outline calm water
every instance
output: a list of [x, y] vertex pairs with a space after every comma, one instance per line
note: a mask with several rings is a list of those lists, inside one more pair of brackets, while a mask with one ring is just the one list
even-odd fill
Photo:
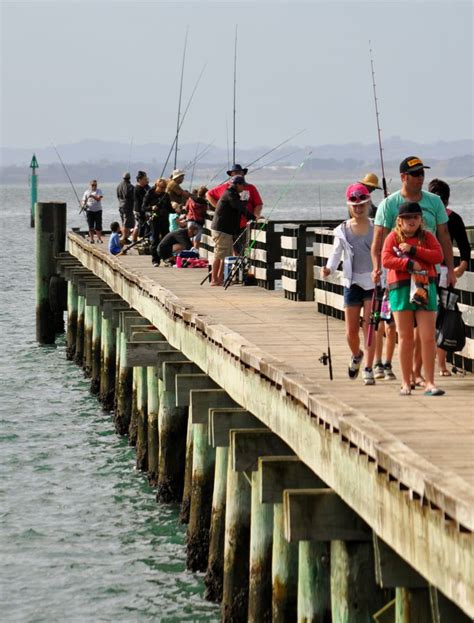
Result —
[[[55, 347], [38, 347], [35, 342], [34, 311], [34, 231], [29, 226], [29, 191], [27, 186], [0, 186], [3, 240], [0, 249], [1, 302], [0, 313], [1, 332], [0, 499], [0, 549], [2, 553], [0, 605], [3, 622], [157, 621], [170, 622], [219, 620], [218, 609], [201, 598], [203, 587], [202, 577], [185, 571], [184, 529], [177, 521], [177, 508], [158, 505], [143, 476], [134, 470], [134, 452], [114, 432], [110, 415], [102, 412], [97, 400], [88, 393], [89, 384], [76, 366], [66, 361], [63, 341]], [[319, 219], [318, 184], [295, 183], [285, 195], [285, 184], [259, 184], [268, 213], [279, 199], [278, 205], [271, 215], [273, 219]], [[73, 191], [66, 185], [39, 187], [39, 200], [65, 200], [69, 205], [68, 227], [85, 225], [85, 219], [79, 216]], [[342, 218], [347, 214], [342, 200], [345, 182], [321, 183], [323, 217]], [[453, 187], [452, 206], [464, 217], [466, 224], [474, 224], [473, 185], [471, 180]], [[104, 184], [104, 225], [117, 218], [115, 185]]]

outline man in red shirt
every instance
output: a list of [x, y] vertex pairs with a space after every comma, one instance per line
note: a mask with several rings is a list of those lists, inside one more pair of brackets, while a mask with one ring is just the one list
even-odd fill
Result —
[[[247, 202], [246, 209], [250, 212], [258, 219], [261, 215], [263, 207], [263, 202], [257, 189], [254, 185], [245, 182], [240, 198]], [[209, 190], [205, 196], [210, 205], [215, 208], [219, 200], [230, 185], [230, 181], [227, 181]], [[232, 168], [227, 173], [230, 179], [234, 176], [244, 176], [248, 173], [248, 168], [244, 168], [239, 164], [234, 164]], [[247, 223], [247, 219], [242, 214], [240, 224], [240, 231], [238, 236], [240, 236]], [[236, 253], [240, 254], [243, 244], [234, 250]]]

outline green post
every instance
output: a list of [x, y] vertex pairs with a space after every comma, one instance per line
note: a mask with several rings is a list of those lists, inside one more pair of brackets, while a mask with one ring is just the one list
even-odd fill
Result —
[[37, 201], [37, 179], [36, 170], [39, 166], [38, 162], [35, 155], [34, 153], [30, 164], [31, 174], [30, 178], [31, 194], [31, 202], [30, 223], [30, 227], [35, 228], [35, 205]]
[[184, 480], [182, 500], [180, 510], [180, 522], [188, 525], [190, 516], [191, 495], [192, 481], [193, 449], [193, 426], [191, 417], [189, 417], [187, 427], [186, 447], [185, 456], [185, 465]]
[[81, 295], [78, 295], [77, 312], [77, 321], [76, 342], [76, 346], [75, 351], [74, 360], [77, 365], [81, 367], [83, 366], [84, 348], [84, 324], [85, 302], [85, 297]]
[[149, 366], [147, 369], [147, 407], [148, 417], [147, 436], [148, 458], [148, 480], [152, 486], [156, 486], [158, 475], [158, 420], [159, 398], [159, 370], [158, 366]]
[[[65, 230], [66, 208], [66, 203], [38, 203], [36, 213], [36, 308], [36, 339], [41, 344], [54, 344], [57, 320], [55, 311], [51, 308], [50, 299], [50, 280], [56, 273], [55, 253], [64, 244], [58, 239]], [[58, 224], [64, 220], [64, 228]]]
[[83, 363], [84, 372], [86, 377], [90, 377], [92, 369], [92, 344], [93, 322], [93, 306], [89, 305], [85, 301], [84, 310], [84, 340]]
[[101, 354], [101, 323], [102, 325], [100, 309], [95, 304], [92, 309], [93, 311], [92, 345], [91, 377], [91, 385], [90, 389], [91, 393], [96, 395], [99, 394], [100, 386], [100, 376]]
[[100, 388], [99, 397], [104, 409], [108, 411], [113, 408], [113, 404], [115, 392], [116, 356], [116, 333], [112, 325], [112, 321], [104, 317], [103, 312], [101, 315], [101, 349], [100, 372]]
[[125, 365], [126, 361], [126, 340], [125, 331], [116, 330], [120, 335], [119, 366], [117, 370], [116, 397], [116, 409], [114, 417], [115, 427], [118, 434], [123, 435], [128, 434], [131, 420], [132, 404], [132, 380], [134, 373], [132, 368]]
[[77, 287], [73, 283], [72, 281], [68, 281], [67, 289], [68, 295], [67, 326], [66, 342], [67, 346], [66, 353], [67, 359], [72, 360], [74, 357], [76, 345], [77, 325], [78, 297]]
[[277, 623], [283, 623], [297, 620], [298, 568], [298, 543], [289, 543], [284, 537], [284, 515], [282, 502], [273, 505], [273, 538], [272, 561], [272, 622]]
[[[331, 620], [329, 554], [329, 543], [308, 541], [299, 541], [298, 572], [297, 618], [298, 623], [308, 622], [317, 623]], [[347, 623], [353, 619], [338, 618], [336, 623]], [[364, 621], [370, 621], [367, 617]]]
[[137, 426], [136, 449], [136, 466], [139, 471], [147, 471], [148, 464], [147, 451], [147, 367], [140, 366], [136, 368], [137, 372]]

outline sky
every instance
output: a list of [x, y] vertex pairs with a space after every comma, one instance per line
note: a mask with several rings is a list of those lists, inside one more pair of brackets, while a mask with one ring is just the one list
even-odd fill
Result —
[[352, 142], [373, 143], [377, 138], [369, 49], [371, 39], [382, 136], [398, 136], [420, 142], [466, 139], [473, 137], [473, 2], [404, 0], [395, 2], [325, 1], [191, 2], [69, 1], [48, 2], [1, 2], [1, 147], [38, 147], [75, 142], [89, 138], [140, 144], [157, 142], [169, 144], [175, 132], [185, 32], [189, 29], [183, 81], [183, 111], [203, 65], [207, 65], [180, 132], [180, 142], [212, 142], [222, 147], [232, 140], [234, 36], [237, 25], [236, 141], [242, 148], [272, 145], [303, 129], [307, 130], [292, 142], [300, 146]]

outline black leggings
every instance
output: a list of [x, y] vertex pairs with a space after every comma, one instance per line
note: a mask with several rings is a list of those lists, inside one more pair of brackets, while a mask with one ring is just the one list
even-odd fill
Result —
[[160, 257], [157, 251], [158, 245], [164, 236], [169, 233], [169, 223], [170, 222], [153, 218], [150, 221], [152, 237], [151, 251], [152, 257], [152, 262], [160, 262]]

